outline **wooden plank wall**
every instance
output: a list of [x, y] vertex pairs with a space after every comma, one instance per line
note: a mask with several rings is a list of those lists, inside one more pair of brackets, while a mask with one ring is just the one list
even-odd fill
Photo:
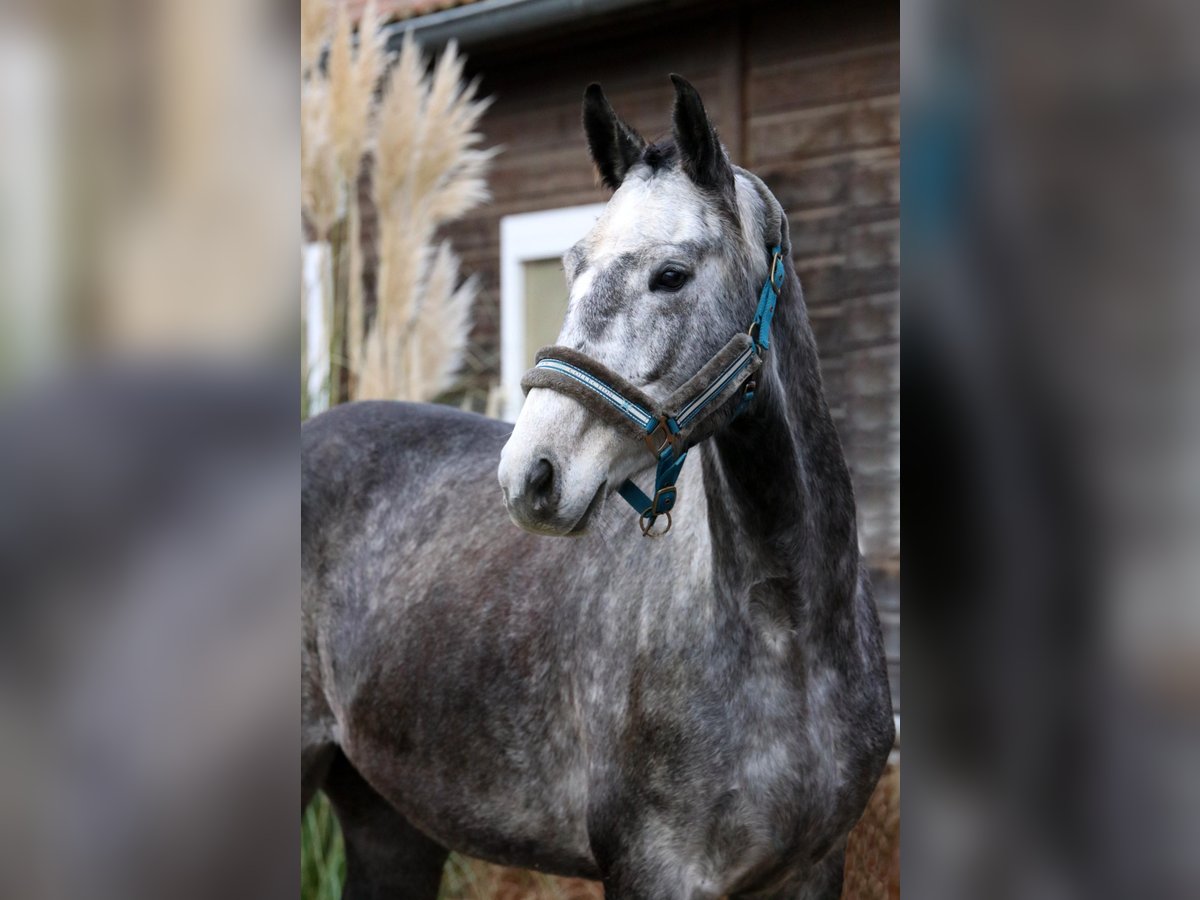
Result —
[[787, 209], [795, 258], [820, 354], [826, 390], [852, 472], [858, 501], [860, 543], [871, 567], [891, 664], [893, 696], [899, 709], [900, 400], [899, 395], [899, 6], [816, 5], [790, 3], [755, 15], [748, 28], [750, 55], [746, 73], [745, 166], [763, 178]]
[[554, 38], [490, 56], [477, 52], [470, 61], [495, 103], [483, 122], [488, 145], [503, 145], [490, 179], [494, 201], [448, 231], [467, 271], [479, 274], [483, 288], [475, 314], [469, 383], [480, 391], [499, 378], [499, 221], [503, 215], [602, 201], [579, 127], [581, 93], [588, 82], [600, 81], [617, 111], [649, 138], [667, 132], [673, 93], [666, 73], [679, 71], [697, 86], [734, 159], [763, 177], [788, 211], [795, 256], [820, 350], [828, 395], [846, 450], [858, 494], [861, 542], [872, 571], [893, 667], [893, 691], [899, 699], [899, 14], [897, 4], [847, 2], [820, 6], [786, 2], [704, 7], [704, 11], [609, 25], [572, 39]]

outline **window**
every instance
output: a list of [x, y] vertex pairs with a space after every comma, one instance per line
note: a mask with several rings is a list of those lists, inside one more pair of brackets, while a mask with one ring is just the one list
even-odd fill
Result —
[[501, 279], [501, 381], [504, 398], [502, 415], [510, 421], [515, 420], [524, 398], [520, 388], [520, 379], [532, 364], [534, 355], [539, 348], [556, 340], [566, 310], [567, 290], [560, 257], [588, 232], [604, 207], [603, 203], [502, 217], [500, 225]]

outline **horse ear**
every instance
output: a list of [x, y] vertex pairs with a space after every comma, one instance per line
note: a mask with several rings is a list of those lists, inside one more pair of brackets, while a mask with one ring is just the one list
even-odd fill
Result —
[[635, 130], [616, 115], [599, 85], [593, 82], [586, 88], [583, 106], [583, 122], [590, 154], [598, 169], [604, 184], [614, 191], [620, 186], [629, 168], [640, 158], [646, 142]]
[[687, 80], [676, 74], [670, 74], [676, 93], [673, 117], [675, 143], [679, 150], [683, 169], [697, 185], [718, 190], [734, 190], [734, 180], [732, 168], [706, 112], [698, 92]]

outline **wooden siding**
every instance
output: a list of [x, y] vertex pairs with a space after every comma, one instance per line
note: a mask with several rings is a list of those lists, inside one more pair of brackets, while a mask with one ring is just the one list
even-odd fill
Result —
[[788, 210], [794, 253], [820, 350], [828, 397], [846, 449], [858, 496], [861, 543], [872, 570], [893, 669], [893, 693], [899, 690], [899, 11], [895, 4], [845, 2], [819, 7], [788, 2], [721, 6], [591, 30], [578, 37], [536, 39], [502, 52], [475, 51], [470, 62], [495, 104], [483, 120], [488, 145], [502, 145], [490, 181], [494, 201], [448, 231], [467, 271], [481, 276], [482, 290], [475, 314], [468, 384], [480, 391], [499, 378], [499, 221], [503, 215], [603, 201], [607, 193], [598, 188], [582, 137], [579, 103], [586, 83], [600, 81], [617, 111], [650, 139], [666, 132], [674, 93], [666, 74], [677, 70], [695, 83], [735, 160], [763, 177]]

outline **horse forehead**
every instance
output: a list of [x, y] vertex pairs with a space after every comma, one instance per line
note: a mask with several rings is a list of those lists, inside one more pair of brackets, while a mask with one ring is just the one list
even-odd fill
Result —
[[614, 195], [598, 220], [588, 240], [590, 255], [595, 256], [628, 253], [656, 244], [704, 243], [719, 239], [721, 232], [721, 218], [700, 193], [683, 176], [626, 182]]

